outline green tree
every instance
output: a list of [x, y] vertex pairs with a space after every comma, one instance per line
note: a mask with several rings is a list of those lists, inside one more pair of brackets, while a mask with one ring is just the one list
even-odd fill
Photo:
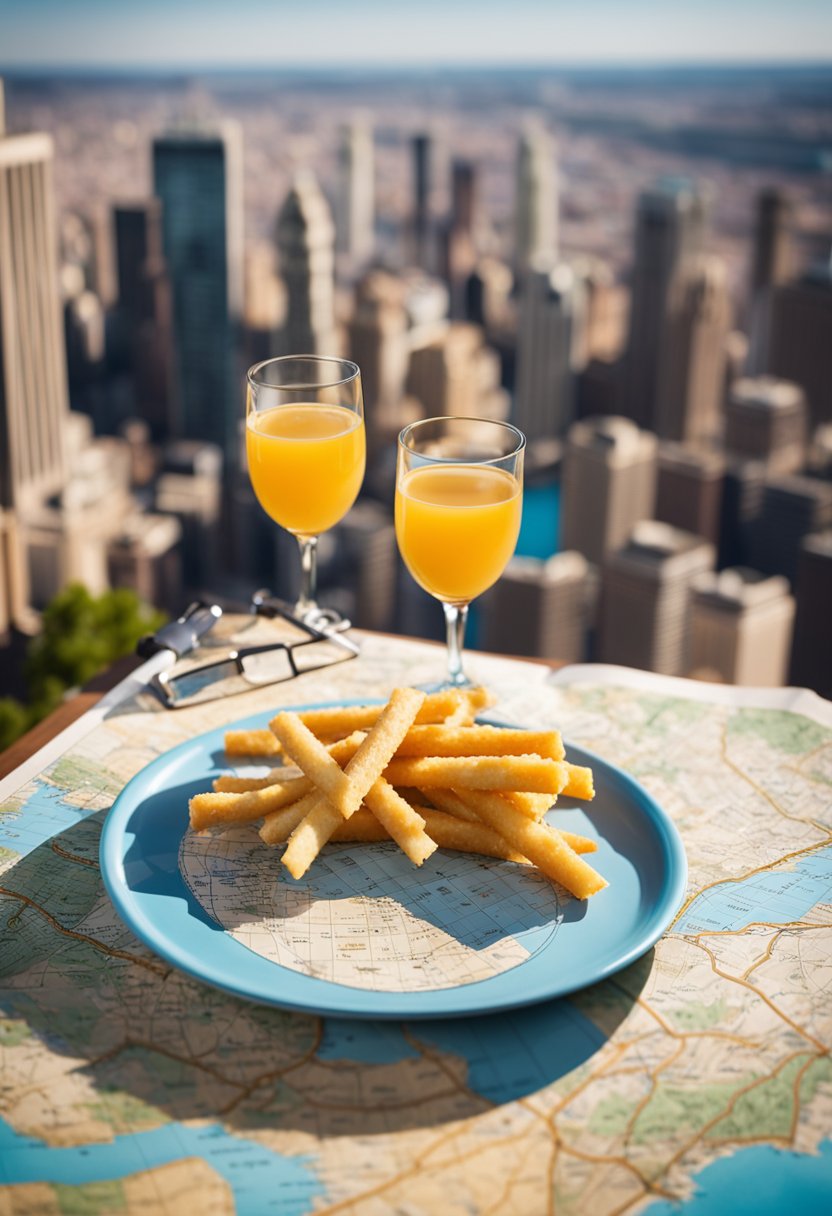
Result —
[[32, 723], [31, 715], [29, 709], [14, 697], [2, 697], [0, 701], [0, 751], [11, 745], [15, 739], [24, 733]]
[[82, 584], [70, 584], [54, 598], [43, 613], [41, 633], [28, 644], [24, 669], [29, 699], [28, 708], [10, 698], [0, 700], [0, 747], [7, 746], [19, 735], [57, 706], [67, 690], [83, 684], [116, 660], [134, 649], [140, 637], [159, 628], [166, 618], [157, 611], [144, 605], [133, 591], [115, 588], [95, 598]]

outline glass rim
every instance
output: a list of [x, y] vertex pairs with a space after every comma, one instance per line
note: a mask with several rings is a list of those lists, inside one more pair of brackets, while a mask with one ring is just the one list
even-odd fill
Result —
[[[437, 463], [483, 465], [497, 464], [517, 456], [524, 451], [527, 443], [524, 433], [511, 423], [498, 420], [456, 415], [447, 415], [416, 420], [401, 430], [398, 436], [398, 444], [404, 451], [413, 453], [425, 460]], [[429, 423], [446, 422], [449, 421], [474, 422], [483, 425], [497, 427], [513, 433], [518, 441], [512, 449], [500, 456], [484, 459], [463, 460], [458, 457], [449, 457], [420, 453], [408, 444], [407, 440], [416, 429]]]
[[[246, 381], [252, 389], [272, 389], [276, 391], [290, 391], [312, 389], [336, 388], [349, 383], [360, 377], [360, 368], [353, 361], [337, 356], [326, 356], [310, 354], [293, 354], [267, 358], [253, 365], [246, 371]], [[321, 364], [336, 364], [345, 369], [350, 369], [347, 375], [335, 380], [325, 381], [282, 383], [273, 383], [256, 379], [257, 375], [265, 368], [275, 364], [287, 364], [293, 361], [302, 361]]]

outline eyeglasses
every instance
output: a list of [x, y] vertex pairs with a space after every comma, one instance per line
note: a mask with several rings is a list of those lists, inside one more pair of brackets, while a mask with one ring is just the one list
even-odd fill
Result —
[[190, 666], [187, 660], [179, 660], [171, 668], [154, 676], [150, 683], [167, 708], [176, 709], [203, 703], [293, 679], [303, 674], [357, 657], [360, 648], [342, 632], [349, 626], [349, 622], [332, 623], [322, 616], [319, 628], [299, 619], [284, 602], [261, 592], [253, 598], [252, 609], [256, 615], [270, 619], [279, 630], [279, 639], [264, 644], [232, 648], [215, 661]]

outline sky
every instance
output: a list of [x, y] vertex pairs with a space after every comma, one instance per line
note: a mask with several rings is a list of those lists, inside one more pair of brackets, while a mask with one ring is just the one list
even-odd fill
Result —
[[0, 0], [0, 67], [93, 67], [97, 68], [254, 65], [266, 67], [463, 64], [486, 64], [832, 61], [832, 0], [310, 0]]

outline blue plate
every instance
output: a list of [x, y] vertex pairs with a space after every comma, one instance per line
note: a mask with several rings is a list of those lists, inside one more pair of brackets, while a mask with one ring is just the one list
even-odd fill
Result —
[[[230, 844], [221, 837], [194, 837], [188, 830], [187, 800], [228, 767], [223, 751], [224, 727], [200, 735], [157, 758], [128, 783], [109, 812], [101, 838], [100, 859], [104, 884], [120, 916], [140, 940], [178, 969], [241, 998], [289, 1009], [354, 1018], [443, 1018], [490, 1013], [558, 997], [603, 979], [633, 962], [657, 941], [682, 903], [688, 871], [682, 842], [667, 814], [635, 780], [598, 757], [575, 746], [566, 746], [570, 761], [591, 766], [597, 795], [591, 804], [559, 799], [556, 825], [597, 839], [599, 850], [588, 858], [611, 885], [585, 902], [574, 900], [530, 868], [451, 852], [438, 852], [417, 870], [393, 844], [329, 845], [300, 884], [282, 875], [277, 853], [260, 844], [254, 826], [235, 830]], [[280, 963], [256, 951], [264, 923], [280, 937]], [[271, 715], [266, 712], [231, 724], [237, 729], [264, 728]], [[258, 896], [243, 894], [254, 865], [262, 873]], [[367, 952], [383, 955], [387, 943], [385, 967], [361, 966]], [[333, 950], [331, 967], [327, 943], [334, 934], [355, 938]], [[224, 899], [222, 925], [216, 918], [215, 896]], [[239, 908], [227, 909], [239, 889]], [[406, 921], [409, 934], [395, 931]]]

